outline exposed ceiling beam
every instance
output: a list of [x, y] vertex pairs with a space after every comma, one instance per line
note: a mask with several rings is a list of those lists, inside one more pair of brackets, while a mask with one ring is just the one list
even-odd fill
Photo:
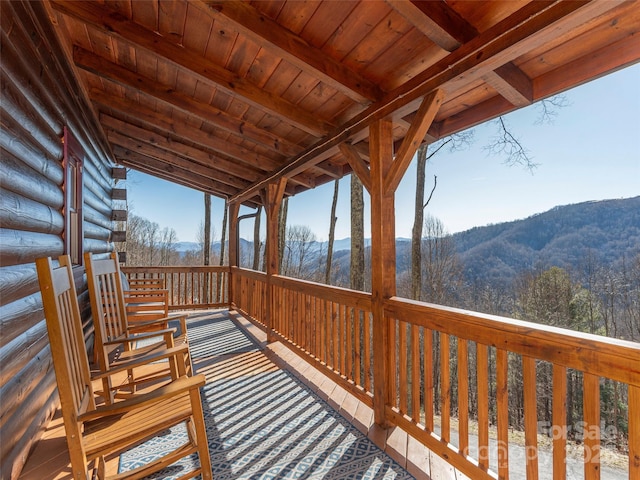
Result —
[[438, 111], [444, 100], [444, 92], [441, 90], [437, 90], [425, 96], [409, 130], [402, 143], [396, 155], [393, 163], [388, 173], [385, 177], [383, 188], [385, 193], [390, 193], [395, 192], [415, 153], [422, 142]]
[[78, 67], [102, 78], [142, 93], [176, 108], [190, 116], [198, 118], [236, 135], [244, 136], [252, 141], [275, 151], [280, 152], [288, 156], [300, 151], [298, 146], [294, 146], [277, 135], [236, 118], [217, 108], [177, 91], [171, 86], [163, 85], [152, 79], [145, 77], [79, 47], [74, 47], [74, 62]]
[[237, 1], [203, 0], [203, 4], [208, 6], [217, 23], [226, 28], [237, 30], [263, 48], [274, 53], [302, 70], [318, 78], [324, 83], [360, 103], [367, 104], [380, 98], [384, 94], [378, 86], [306, 42], [299, 36], [288, 30], [258, 11], [248, 3]]
[[[110, 109], [122, 116], [133, 118], [138, 122], [143, 124], [147, 129], [154, 128], [200, 146], [220, 152], [243, 163], [253, 166], [264, 171], [270, 171], [281, 166], [285, 159], [284, 155], [278, 160], [257, 153], [227, 139], [223, 139], [187, 124], [183, 122], [178, 122], [173, 119], [150, 108], [139, 104], [134, 104], [122, 97], [114, 95], [108, 95], [97, 89], [93, 89], [89, 92], [90, 100], [102, 110]], [[243, 141], [242, 137], [237, 136], [238, 141]]]
[[[220, 182], [236, 189], [241, 189], [247, 186], [251, 181], [226, 172], [213, 165], [206, 165], [201, 163], [197, 163], [180, 155], [157, 146], [134, 139], [114, 130], [106, 130], [109, 141], [113, 144], [143, 155], [161, 160], [173, 166], [185, 169], [206, 177], [214, 178]], [[246, 178], [252, 177], [248, 174]]]
[[478, 35], [478, 31], [461, 17], [448, 5], [443, 1], [420, 1], [398, 0], [385, 0], [389, 5], [429, 39], [443, 49], [451, 52]]
[[334, 126], [281, 97], [272, 94], [251, 83], [246, 79], [226, 69], [202, 56], [174, 42], [169, 38], [124, 18], [119, 14], [95, 2], [75, 0], [71, 1], [53, 0], [51, 5], [58, 11], [88, 24], [109, 35], [116, 35], [125, 42], [136, 45], [194, 75], [201, 81], [214, 86], [237, 98], [254, 106], [265, 109], [281, 120], [316, 136], [320, 136], [331, 130]]
[[[134, 118], [136, 123], [142, 124], [145, 129], [151, 131], [156, 131], [165, 136], [181, 139], [201, 147], [208, 151], [218, 152], [243, 164], [266, 173], [281, 166], [285, 160], [278, 161], [245, 148], [227, 139], [223, 139], [181, 122], [176, 122], [171, 118], [160, 114], [152, 109], [139, 104], [134, 105], [120, 96], [102, 94], [99, 90], [92, 89], [89, 93], [92, 102], [104, 111], [109, 110], [116, 111], [120, 118]], [[302, 173], [289, 179], [292, 183], [312, 188], [316, 184], [312, 176], [306, 173]], [[338, 178], [341, 176], [330, 166], [319, 165], [316, 170]]]
[[156, 147], [166, 151], [168, 155], [178, 155], [195, 163], [199, 164], [251, 181], [260, 177], [265, 172], [253, 167], [242, 165], [232, 159], [225, 158], [211, 151], [202, 150], [151, 130], [144, 129], [135, 125], [105, 114], [101, 114], [100, 119], [104, 128], [121, 134], [138, 142]]
[[365, 161], [362, 158], [359, 153], [351, 144], [344, 143], [339, 146], [340, 150], [359, 179], [368, 192], [371, 192], [371, 176], [369, 168]]
[[203, 175], [183, 166], [168, 163], [160, 159], [120, 146], [115, 145], [113, 150], [117, 160], [121, 164], [147, 173], [151, 173], [155, 175], [162, 175], [163, 178], [169, 181], [183, 184], [192, 188], [195, 186], [199, 189], [212, 193], [216, 192], [231, 196], [236, 189], [213, 179], [209, 176]]
[[418, 75], [399, 87], [387, 93], [384, 98], [357, 115], [294, 158], [284, 167], [261, 180], [243, 192], [231, 198], [230, 201], [235, 202], [251, 197], [267, 184], [281, 177], [294, 175], [317, 162], [318, 155], [344, 142], [356, 133], [361, 132], [375, 121], [386, 117], [414, 103], [428, 93], [438, 88], [443, 88], [447, 94], [449, 88], [453, 89], [477, 80], [489, 72], [511, 61], [523, 52], [533, 49], [544, 42], [545, 30], [569, 15], [574, 14], [563, 25], [563, 29], [571, 30], [596, 14], [615, 8], [621, 2], [589, 2], [585, 1], [561, 2], [538, 1], [529, 3], [492, 27], [483, 32]]
[[510, 62], [490, 72], [483, 76], [484, 80], [502, 96], [515, 106], [522, 107], [530, 105], [533, 101], [533, 85], [529, 77], [516, 66]]

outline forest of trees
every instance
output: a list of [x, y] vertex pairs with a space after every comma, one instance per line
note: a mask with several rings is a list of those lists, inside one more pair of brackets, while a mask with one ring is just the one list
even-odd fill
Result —
[[[633, 341], [640, 342], [640, 227], [638, 198], [634, 199], [574, 205], [560, 208], [520, 221], [480, 228], [454, 235], [449, 235], [440, 219], [425, 215], [421, 237], [420, 286], [417, 292], [412, 282], [411, 241], [398, 242], [398, 295], [419, 300]], [[177, 252], [175, 231], [131, 214], [127, 226], [127, 243], [121, 246], [127, 253], [127, 265], [203, 265], [204, 241], [200, 242], [196, 250]], [[284, 222], [280, 272], [286, 276], [325, 283], [327, 276], [327, 244], [319, 243], [309, 226], [289, 225]], [[608, 381], [601, 386], [602, 418], [606, 425], [615, 426], [613, 438], [606, 439], [609, 444], [624, 449], [628, 419], [626, 415], [627, 391], [625, 386]], [[510, 356], [509, 380], [511, 425], [515, 428], [521, 428], [523, 403], [521, 358]], [[551, 423], [552, 366], [541, 361], [538, 367], [538, 418], [542, 425]], [[243, 267], [264, 270], [264, 242], [256, 228], [256, 241], [241, 240], [240, 263]], [[567, 407], [570, 426], [581, 420], [582, 378], [580, 372], [569, 370]], [[333, 252], [330, 275], [330, 284], [351, 287], [350, 263], [353, 251]], [[360, 289], [366, 291], [370, 284], [368, 248], [362, 254], [364, 281]], [[210, 261], [214, 266], [220, 262], [220, 242], [213, 234]], [[433, 344], [434, 358], [438, 359], [439, 340], [436, 333]], [[475, 368], [475, 354], [472, 348], [469, 355], [470, 371]], [[437, 407], [440, 391], [436, 380], [434, 401]], [[450, 359], [452, 373], [456, 368], [456, 358], [453, 352]], [[474, 416], [474, 399], [470, 399], [470, 414]], [[455, 384], [451, 399], [456, 400]], [[580, 256], [571, 252], [579, 248]], [[481, 275], [484, 267], [488, 276]]]

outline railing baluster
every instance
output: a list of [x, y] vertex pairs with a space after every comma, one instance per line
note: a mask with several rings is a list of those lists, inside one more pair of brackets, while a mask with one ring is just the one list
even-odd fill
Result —
[[433, 330], [425, 328], [423, 337], [424, 351], [424, 400], [425, 422], [425, 426], [428, 432], [433, 432], [434, 428], [434, 415], [433, 402], [434, 398], [433, 367]]
[[364, 387], [366, 391], [371, 391], [371, 343], [372, 339], [371, 328], [371, 316], [370, 312], [366, 311], [364, 313], [364, 323], [365, 353], [364, 364], [365, 378]]
[[583, 383], [584, 433], [584, 456], [585, 480], [600, 480], [600, 398], [599, 377], [588, 373], [583, 373]]
[[628, 414], [629, 422], [628, 427], [629, 437], [628, 441], [629, 447], [629, 478], [634, 480], [640, 478], [640, 386], [629, 385], [628, 390]]
[[441, 383], [441, 436], [445, 442], [450, 442], [450, 425], [451, 403], [450, 372], [449, 354], [450, 350], [450, 336], [441, 332], [440, 336], [440, 361]]
[[346, 345], [346, 352], [347, 362], [346, 369], [345, 373], [348, 379], [354, 380], [354, 370], [353, 372], [354, 355], [354, 309], [350, 307], [347, 308], [346, 327], [346, 336], [347, 340]]
[[458, 338], [457, 353], [458, 351], [458, 396], [459, 444], [458, 446], [461, 453], [466, 455], [468, 451], [468, 443], [469, 439], [468, 435], [469, 399], [468, 353], [468, 343], [466, 339]]
[[566, 410], [567, 392], [567, 371], [566, 367], [559, 365], [553, 365], [553, 402], [552, 411], [553, 424], [552, 428], [553, 442], [553, 478], [557, 480], [566, 480], [566, 449], [567, 431], [566, 424], [567, 414]]
[[479, 464], [484, 470], [488, 470], [490, 464], [489, 461], [489, 406], [488, 402], [489, 392], [488, 363], [488, 348], [485, 344], [476, 344], [477, 368], [477, 383], [478, 405], [478, 458]]
[[509, 429], [508, 421], [509, 417], [508, 406], [508, 352], [502, 349], [496, 349], [496, 395], [498, 440], [497, 445], [498, 453], [498, 478], [501, 480], [508, 480], [509, 475], [508, 468], [509, 463], [508, 460], [508, 427]]
[[399, 321], [399, 336], [398, 349], [399, 353], [398, 357], [399, 381], [399, 411], [404, 414], [408, 413], [408, 381], [407, 377], [408, 363], [407, 352], [408, 348], [407, 337], [407, 332], [408, 324], [405, 322]]
[[524, 403], [525, 452], [527, 480], [538, 480], [538, 455], [537, 432], [537, 414], [536, 379], [536, 362], [533, 358], [524, 356], [522, 359], [523, 363]]
[[354, 381], [357, 385], [361, 385], [361, 326], [360, 317], [361, 313], [359, 309], [355, 308], [353, 309], [354, 319]]
[[402, 327], [398, 325], [402, 322], [392, 318], [388, 320], [390, 325], [389, 332], [389, 365], [388, 365], [392, 380], [389, 386], [389, 395], [392, 400], [394, 406], [397, 406], [398, 390], [397, 382], [399, 377], [398, 369], [397, 348], [397, 329]]
[[411, 325], [411, 346], [412, 374], [412, 379], [411, 384], [412, 388], [411, 393], [411, 416], [414, 421], [418, 423], [420, 422], [420, 407], [421, 373], [420, 342], [419, 336], [420, 328], [416, 325]]

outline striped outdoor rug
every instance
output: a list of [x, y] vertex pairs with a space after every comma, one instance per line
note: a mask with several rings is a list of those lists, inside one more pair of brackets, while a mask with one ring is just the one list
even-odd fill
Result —
[[[228, 370], [230, 375], [210, 375], [202, 394], [214, 478], [218, 480], [233, 479], [406, 479], [414, 478], [330, 406], [289, 373], [270, 366], [255, 372]], [[203, 372], [203, 365], [219, 364], [226, 359], [244, 355], [252, 359], [246, 363], [268, 365], [268, 361], [259, 351], [258, 347], [228, 316], [224, 313], [189, 323], [189, 333], [194, 364]], [[187, 432], [182, 426], [167, 432], [166, 436], [146, 443], [122, 455], [120, 461], [120, 472], [124, 472], [153, 459], [173, 446], [183, 442]], [[173, 479], [179, 477], [189, 462], [197, 462], [197, 455], [170, 466], [152, 478]]]

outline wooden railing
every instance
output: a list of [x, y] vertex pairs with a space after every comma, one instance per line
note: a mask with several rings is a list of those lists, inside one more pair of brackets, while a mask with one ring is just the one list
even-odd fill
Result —
[[190, 267], [174, 266], [164, 266], [160, 267], [121, 267], [122, 272], [133, 281], [140, 279], [162, 279], [169, 294], [170, 310], [214, 308], [228, 305], [228, 292], [229, 268], [217, 266], [194, 266]]
[[235, 285], [233, 302], [237, 308], [260, 324], [266, 329], [267, 301], [267, 293], [266, 288], [267, 274], [251, 270], [237, 268], [233, 267], [232, 271], [234, 278]]
[[[336, 380], [345, 388], [368, 404], [372, 405], [372, 323], [370, 294], [273, 275], [271, 281], [272, 295], [271, 312], [273, 332], [279, 339], [288, 344]], [[236, 307], [266, 327], [267, 289], [267, 277], [264, 273], [241, 269], [233, 269], [233, 273], [239, 277], [234, 300]]]
[[[503, 318], [396, 298], [386, 301], [385, 314], [390, 324], [390, 351], [395, 352], [390, 361], [390, 398], [386, 413], [393, 423], [406, 430], [471, 478], [508, 478], [509, 467], [527, 474], [527, 480], [548, 477], [539, 473], [538, 433], [542, 430], [538, 415], [538, 388], [541, 384], [536, 371], [545, 367], [552, 372], [552, 420], [545, 430], [552, 438], [552, 451], [549, 462], [552, 466], [554, 479], [567, 479], [567, 439], [571, 432], [579, 428], [583, 445], [584, 479], [600, 479], [600, 456], [602, 435], [600, 395], [601, 381], [608, 379], [626, 384], [628, 389], [628, 402], [630, 478], [640, 479], [640, 344]], [[522, 378], [524, 445], [518, 458], [510, 459], [509, 397], [508, 378], [511, 369], [517, 369]], [[581, 373], [583, 389], [581, 420], [572, 425], [567, 425], [567, 374], [569, 370]], [[476, 420], [472, 422], [469, 415], [469, 398], [477, 399]], [[490, 442], [490, 424], [495, 419], [497, 442]], [[439, 383], [439, 405], [434, 405], [434, 386]], [[454, 435], [452, 418], [455, 410], [458, 426]], [[469, 428], [472, 423], [477, 434], [470, 435]], [[495, 408], [495, 415], [489, 416], [490, 406]], [[433, 348], [437, 340], [439, 349]]]
[[[539, 433], [552, 437], [546, 472], [552, 469], [554, 479], [567, 479], [567, 451], [571, 432], [579, 431], [583, 449], [584, 479], [600, 479], [600, 449], [604, 440], [601, 422], [600, 386], [606, 381], [619, 382], [626, 390], [628, 402], [629, 479], [640, 479], [640, 344], [505, 318], [427, 304], [394, 297], [385, 302], [384, 313], [389, 342], [387, 393], [385, 413], [388, 421], [408, 432], [463, 473], [474, 479], [508, 478], [509, 470], [526, 472], [526, 479], [548, 478], [548, 473], [540, 473]], [[370, 405], [373, 394], [372, 353], [373, 331], [370, 294], [276, 276], [268, 283], [266, 274], [237, 269], [233, 269], [241, 286], [234, 299], [237, 307], [264, 325], [267, 311], [267, 293], [271, 288], [271, 317], [274, 334]], [[520, 378], [522, 403], [520, 423], [524, 432], [524, 444], [510, 457], [510, 407], [509, 376], [516, 369]], [[543, 370], [551, 372], [551, 421], [546, 426], [538, 417], [540, 381], [538, 374]], [[582, 397], [581, 410], [570, 425], [567, 419], [568, 373], [581, 379]]]

